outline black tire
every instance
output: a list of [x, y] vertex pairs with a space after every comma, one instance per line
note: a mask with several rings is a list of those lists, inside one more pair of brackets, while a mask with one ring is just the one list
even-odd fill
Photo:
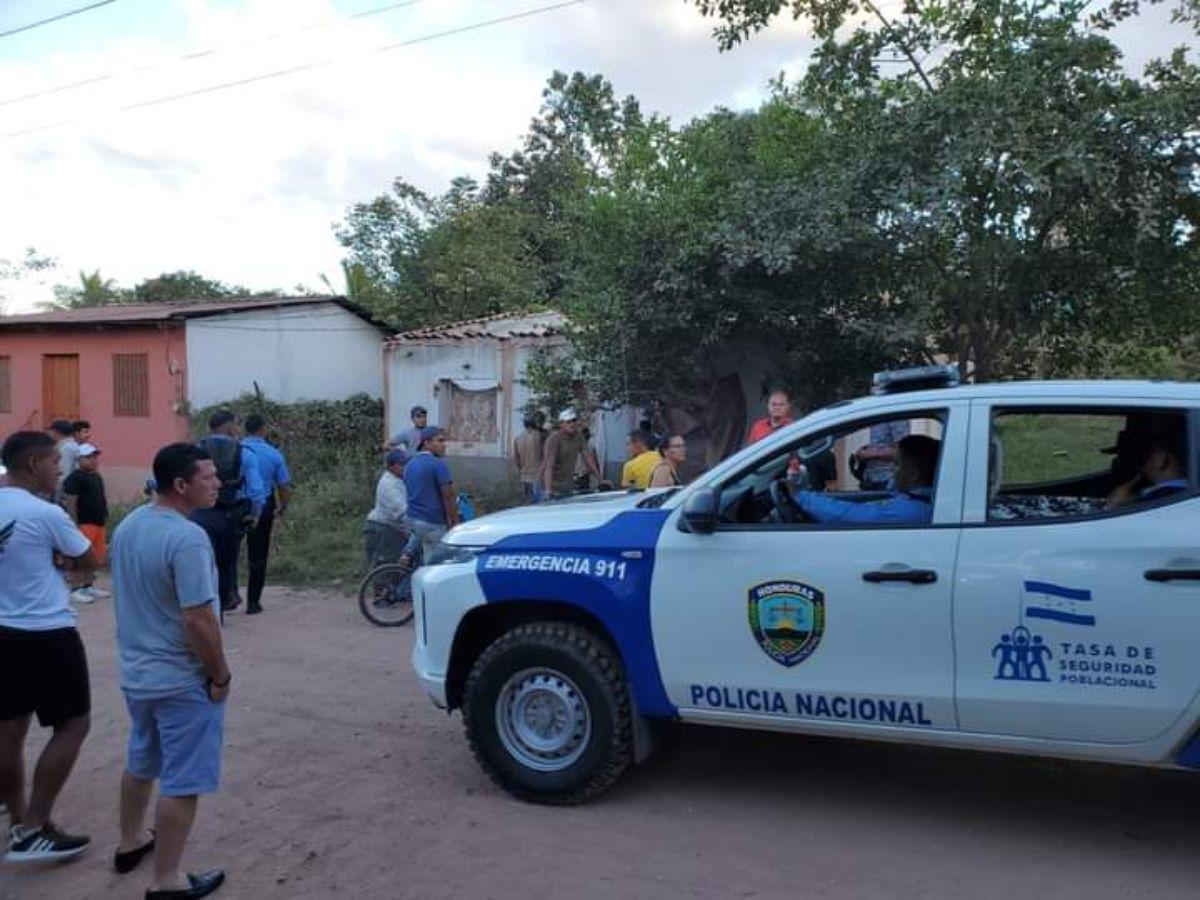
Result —
[[392, 602], [389, 597], [413, 571], [410, 567], [396, 563], [386, 563], [373, 568], [367, 573], [359, 587], [358, 602], [360, 610], [367, 620], [380, 627], [396, 627], [404, 625], [414, 617], [412, 599]]
[[[463, 718], [468, 743], [485, 772], [503, 789], [523, 800], [555, 805], [573, 805], [595, 798], [614, 784], [630, 764], [633, 753], [632, 719], [627, 682], [618, 655], [611, 645], [586, 628], [573, 624], [549, 621], [524, 624], [500, 636], [479, 656], [471, 670], [464, 689]], [[505, 745], [514, 741], [502, 735], [500, 699], [502, 690], [509, 696], [508, 685], [529, 671], [558, 673], [586, 706], [589, 722], [586, 738], [578, 741], [577, 758], [557, 771], [540, 771], [531, 767]]]

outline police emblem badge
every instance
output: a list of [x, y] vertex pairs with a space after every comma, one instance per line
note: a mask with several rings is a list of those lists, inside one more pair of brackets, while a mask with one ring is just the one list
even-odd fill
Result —
[[760, 647], [771, 658], [783, 666], [791, 667], [808, 658], [819, 646], [825, 628], [825, 608], [823, 592], [815, 587], [792, 580], [774, 580], [753, 586], [748, 590], [748, 617], [751, 630]]

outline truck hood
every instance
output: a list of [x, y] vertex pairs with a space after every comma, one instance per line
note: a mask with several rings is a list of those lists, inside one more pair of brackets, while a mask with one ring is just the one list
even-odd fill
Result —
[[609, 492], [585, 495], [561, 501], [522, 506], [483, 516], [455, 527], [445, 537], [446, 543], [465, 546], [489, 546], [501, 539], [516, 534], [546, 533], [572, 531], [599, 527], [623, 511], [635, 508], [649, 497], [671, 490], [667, 488], [644, 491]]

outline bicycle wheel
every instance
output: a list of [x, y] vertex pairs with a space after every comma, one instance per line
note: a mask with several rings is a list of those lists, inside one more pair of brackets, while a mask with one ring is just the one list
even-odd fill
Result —
[[403, 625], [413, 618], [413, 608], [410, 584], [412, 569], [398, 563], [387, 563], [374, 567], [364, 578], [360, 586], [358, 600], [360, 610], [367, 620], [380, 627], [394, 627]]

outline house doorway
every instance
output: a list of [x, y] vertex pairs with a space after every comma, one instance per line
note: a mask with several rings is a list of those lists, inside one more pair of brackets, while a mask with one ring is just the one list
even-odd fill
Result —
[[79, 358], [77, 354], [55, 354], [42, 356], [42, 405], [44, 425], [48, 427], [56, 418], [72, 421], [79, 419], [80, 392], [79, 373]]

